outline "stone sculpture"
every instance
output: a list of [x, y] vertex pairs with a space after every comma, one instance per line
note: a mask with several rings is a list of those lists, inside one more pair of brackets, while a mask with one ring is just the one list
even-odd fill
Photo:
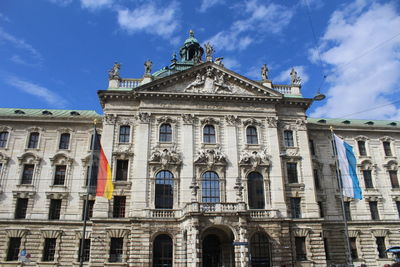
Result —
[[268, 80], [268, 74], [269, 70], [266, 64], [265, 63], [261, 69], [261, 74], [263, 82], [264, 80]]
[[298, 75], [294, 68], [293, 67], [290, 73], [291, 80], [292, 84], [296, 85], [300, 85], [301, 83], [301, 79]]
[[144, 64], [145, 70], [145, 75], [151, 74], [152, 68], [152, 61], [148, 60], [146, 60]]
[[109, 74], [109, 78], [110, 80], [113, 79], [120, 79], [119, 73], [120, 67], [121, 69], [121, 64], [117, 62], [115, 62], [113, 66], [108, 73]]

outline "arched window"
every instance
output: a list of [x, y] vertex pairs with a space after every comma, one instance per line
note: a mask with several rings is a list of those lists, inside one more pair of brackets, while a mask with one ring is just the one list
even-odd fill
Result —
[[69, 148], [70, 138], [70, 134], [68, 133], [64, 133], [62, 134], [61, 134], [60, 138], [59, 149], [67, 149]]
[[257, 131], [256, 127], [252, 126], [248, 126], [250, 127], [247, 127], [246, 132], [247, 140], [247, 144], [258, 144], [258, 138]]
[[213, 125], [206, 125], [203, 130], [203, 142], [206, 143], [216, 143], [216, 140], [215, 129]]
[[219, 181], [219, 177], [216, 172], [208, 171], [203, 174], [202, 179], [202, 202], [211, 203], [220, 202], [220, 192]]
[[164, 209], [172, 209], [173, 207], [173, 175], [171, 172], [163, 170], [163, 171], [158, 172], [156, 176], [155, 195], [155, 208]]
[[166, 123], [165, 123], [160, 126], [160, 130], [159, 141], [162, 142], [171, 142], [172, 140], [172, 129], [170, 124]]
[[271, 266], [270, 253], [269, 239], [268, 238], [266, 234], [262, 233], [259, 232], [254, 234], [251, 239], [250, 245], [251, 261], [251, 266], [254, 267], [258, 267]]
[[8, 132], [4, 131], [5, 132], [0, 132], [0, 148], [2, 148], [6, 147], [8, 136]]
[[248, 182], [247, 180], [248, 190], [248, 204], [250, 209], [265, 209], [264, 190], [263, 177], [260, 173], [256, 172], [251, 172], [248, 176]]
[[293, 133], [291, 130], [285, 130], [284, 133], [284, 143], [286, 147], [292, 147], [294, 146]]
[[163, 234], [156, 237], [153, 244], [153, 267], [172, 267], [173, 251], [173, 244], [172, 239], [167, 235]]

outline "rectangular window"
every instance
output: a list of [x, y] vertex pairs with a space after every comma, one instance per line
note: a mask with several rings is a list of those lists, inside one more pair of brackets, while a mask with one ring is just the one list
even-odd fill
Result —
[[122, 262], [123, 250], [123, 238], [111, 238], [110, 247], [110, 255], [109, 262]]
[[372, 177], [371, 170], [362, 170], [365, 184], [366, 189], [367, 188], [374, 188], [372, 180]]
[[293, 133], [292, 131], [288, 130], [286, 131], [284, 131], [284, 143], [286, 147], [292, 147], [294, 146]]
[[117, 160], [116, 166], [117, 168], [116, 172], [116, 176], [115, 180], [118, 181], [127, 181], [128, 174], [128, 170], [129, 160]]
[[318, 190], [322, 189], [321, 188], [320, 182], [319, 178], [318, 169], [314, 169], [313, 171], [314, 177], [315, 188]]
[[324, 210], [323, 203], [320, 201], [317, 202], [318, 204], [320, 217], [323, 218], [324, 218]]
[[295, 163], [287, 163], [287, 167], [288, 183], [298, 183], [297, 166], [297, 164]]
[[356, 238], [354, 237], [350, 237], [349, 240], [350, 246], [351, 256], [353, 260], [358, 259], [357, 246], [356, 242]]
[[65, 181], [66, 173], [66, 165], [57, 165], [55, 169], [54, 185], [64, 185]]
[[[93, 217], [93, 209], [95, 201], [96, 200], [89, 200], [88, 203], [88, 208], [87, 215], [86, 219], [89, 220]], [[84, 220], [84, 216], [86, 201], [85, 199], [83, 203], [82, 214], [82, 220]]]
[[290, 197], [291, 210], [291, 214], [292, 218], [301, 218], [301, 198], [296, 197], [292, 197], [291, 199]]
[[121, 218], [125, 217], [125, 213], [126, 197], [124, 196], [114, 196], [113, 209], [113, 218]]
[[8, 132], [0, 132], [0, 148], [5, 148], [7, 143], [8, 136]]
[[398, 211], [399, 219], [400, 217], [400, 201], [396, 201], [397, 213]]
[[122, 143], [129, 143], [130, 141], [130, 126], [124, 125], [125, 126], [120, 126], [119, 137], [119, 142]]
[[59, 220], [60, 218], [61, 207], [62, 201], [61, 199], [51, 199], [50, 201], [49, 216], [49, 220]]
[[296, 260], [299, 261], [303, 261], [307, 260], [306, 246], [305, 241], [305, 237], [295, 237], [295, 241], [296, 255]]
[[18, 198], [16, 204], [15, 215], [15, 219], [25, 219], [26, 217], [27, 208], [28, 204], [28, 198]]
[[370, 201], [369, 204], [371, 215], [371, 219], [374, 220], [379, 220], [379, 215], [377, 201]]
[[59, 149], [68, 149], [69, 147], [70, 138], [70, 134], [68, 133], [64, 133], [62, 134], [61, 134], [60, 138]]
[[32, 184], [33, 175], [34, 171], [34, 165], [32, 164], [25, 164], [23, 167], [23, 171], [22, 175], [21, 184]]
[[56, 238], [45, 238], [43, 254], [42, 261], [48, 262], [49, 261], [54, 261], [55, 252], [56, 246]]
[[361, 156], [365, 156], [367, 155], [366, 150], [365, 141], [358, 141], [357, 144], [358, 144], [359, 154]]
[[345, 201], [344, 203], [344, 207], [345, 215], [347, 221], [351, 221], [352, 219], [351, 214], [350, 203], [349, 201]]
[[391, 145], [390, 147], [390, 142], [386, 141], [385, 142], [384, 140], [383, 145], [385, 156], [392, 156]]
[[398, 188], [400, 187], [399, 184], [397, 172], [398, 171], [392, 170], [390, 171], [389, 172], [390, 179], [392, 187], [393, 188]]
[[315, 156], [316, 154], [315, 150], [315, 146], [314, 141], [310, 139], [309, 142], [310, 149], [311, 155]]
[[386, 249], [385, 241], [385, 237], [376, 237], [376, 241], [378, 254], [379, 258], [387, 258]]
[[[84, 243], [83, 254], [83, 262], [88, 262], [90, 258], [90, 250], [91, 240], [89, 239], [85, 239]], [[81, 254], [82, 243], [82, 239], [79, 239], [79, 244], [78, 259], [79, 263], [81, 259]]]
[[37, 132], [32, 132], [31, 134], [30, 132], [28, 143], [28, 148], [34, 148], [34, 149], [38, 147], [39, 135], [39, 133]]
[[19, 252], [21, 243], [21, 238], [19, 237], [11, 237], [9, 240], [7, 255], [6, 261], [17, 261], [18, 259]]

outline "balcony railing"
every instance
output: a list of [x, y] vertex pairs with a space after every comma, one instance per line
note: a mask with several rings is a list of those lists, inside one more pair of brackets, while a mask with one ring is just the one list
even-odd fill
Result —
[[250, 217], [253, 218], [277, 218], [281, 217], [279, 211], [277, 210], [251, 210], [250, 213]]
[[289, 85], [282, 85], [274, 84], [273, 87], [273, 89], [283, 94], [292, 94], [291, 86]]
[[121, 79], [119, 83], [119, 88], [135, 88], [139, 86], [141, 81], [143, 80], [141, 79]]
[[232, 212], [238, 211], [238, 204], [236, 203], [199, 203], [199, 205], [200, 211], [205, 212]]

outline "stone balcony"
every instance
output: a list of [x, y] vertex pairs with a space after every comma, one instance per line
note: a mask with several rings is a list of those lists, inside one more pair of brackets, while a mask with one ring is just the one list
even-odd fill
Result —
[[193, 202], [187, 204], [181, 209], [148, 209], [143, 211], [142, 216], [149, 218], [172, 219], [176, 219], [193, 214], [212, 215], [214, 216], [223, 215], [235, 214], [239, 212], [242, 214], [248, 214], [250, 218], [257, 220], [258, 219], [270, 219], [283, 218], [279, 210], [266, 209], [252, 210], [247, 209], [245, 203], [203, 203]]

